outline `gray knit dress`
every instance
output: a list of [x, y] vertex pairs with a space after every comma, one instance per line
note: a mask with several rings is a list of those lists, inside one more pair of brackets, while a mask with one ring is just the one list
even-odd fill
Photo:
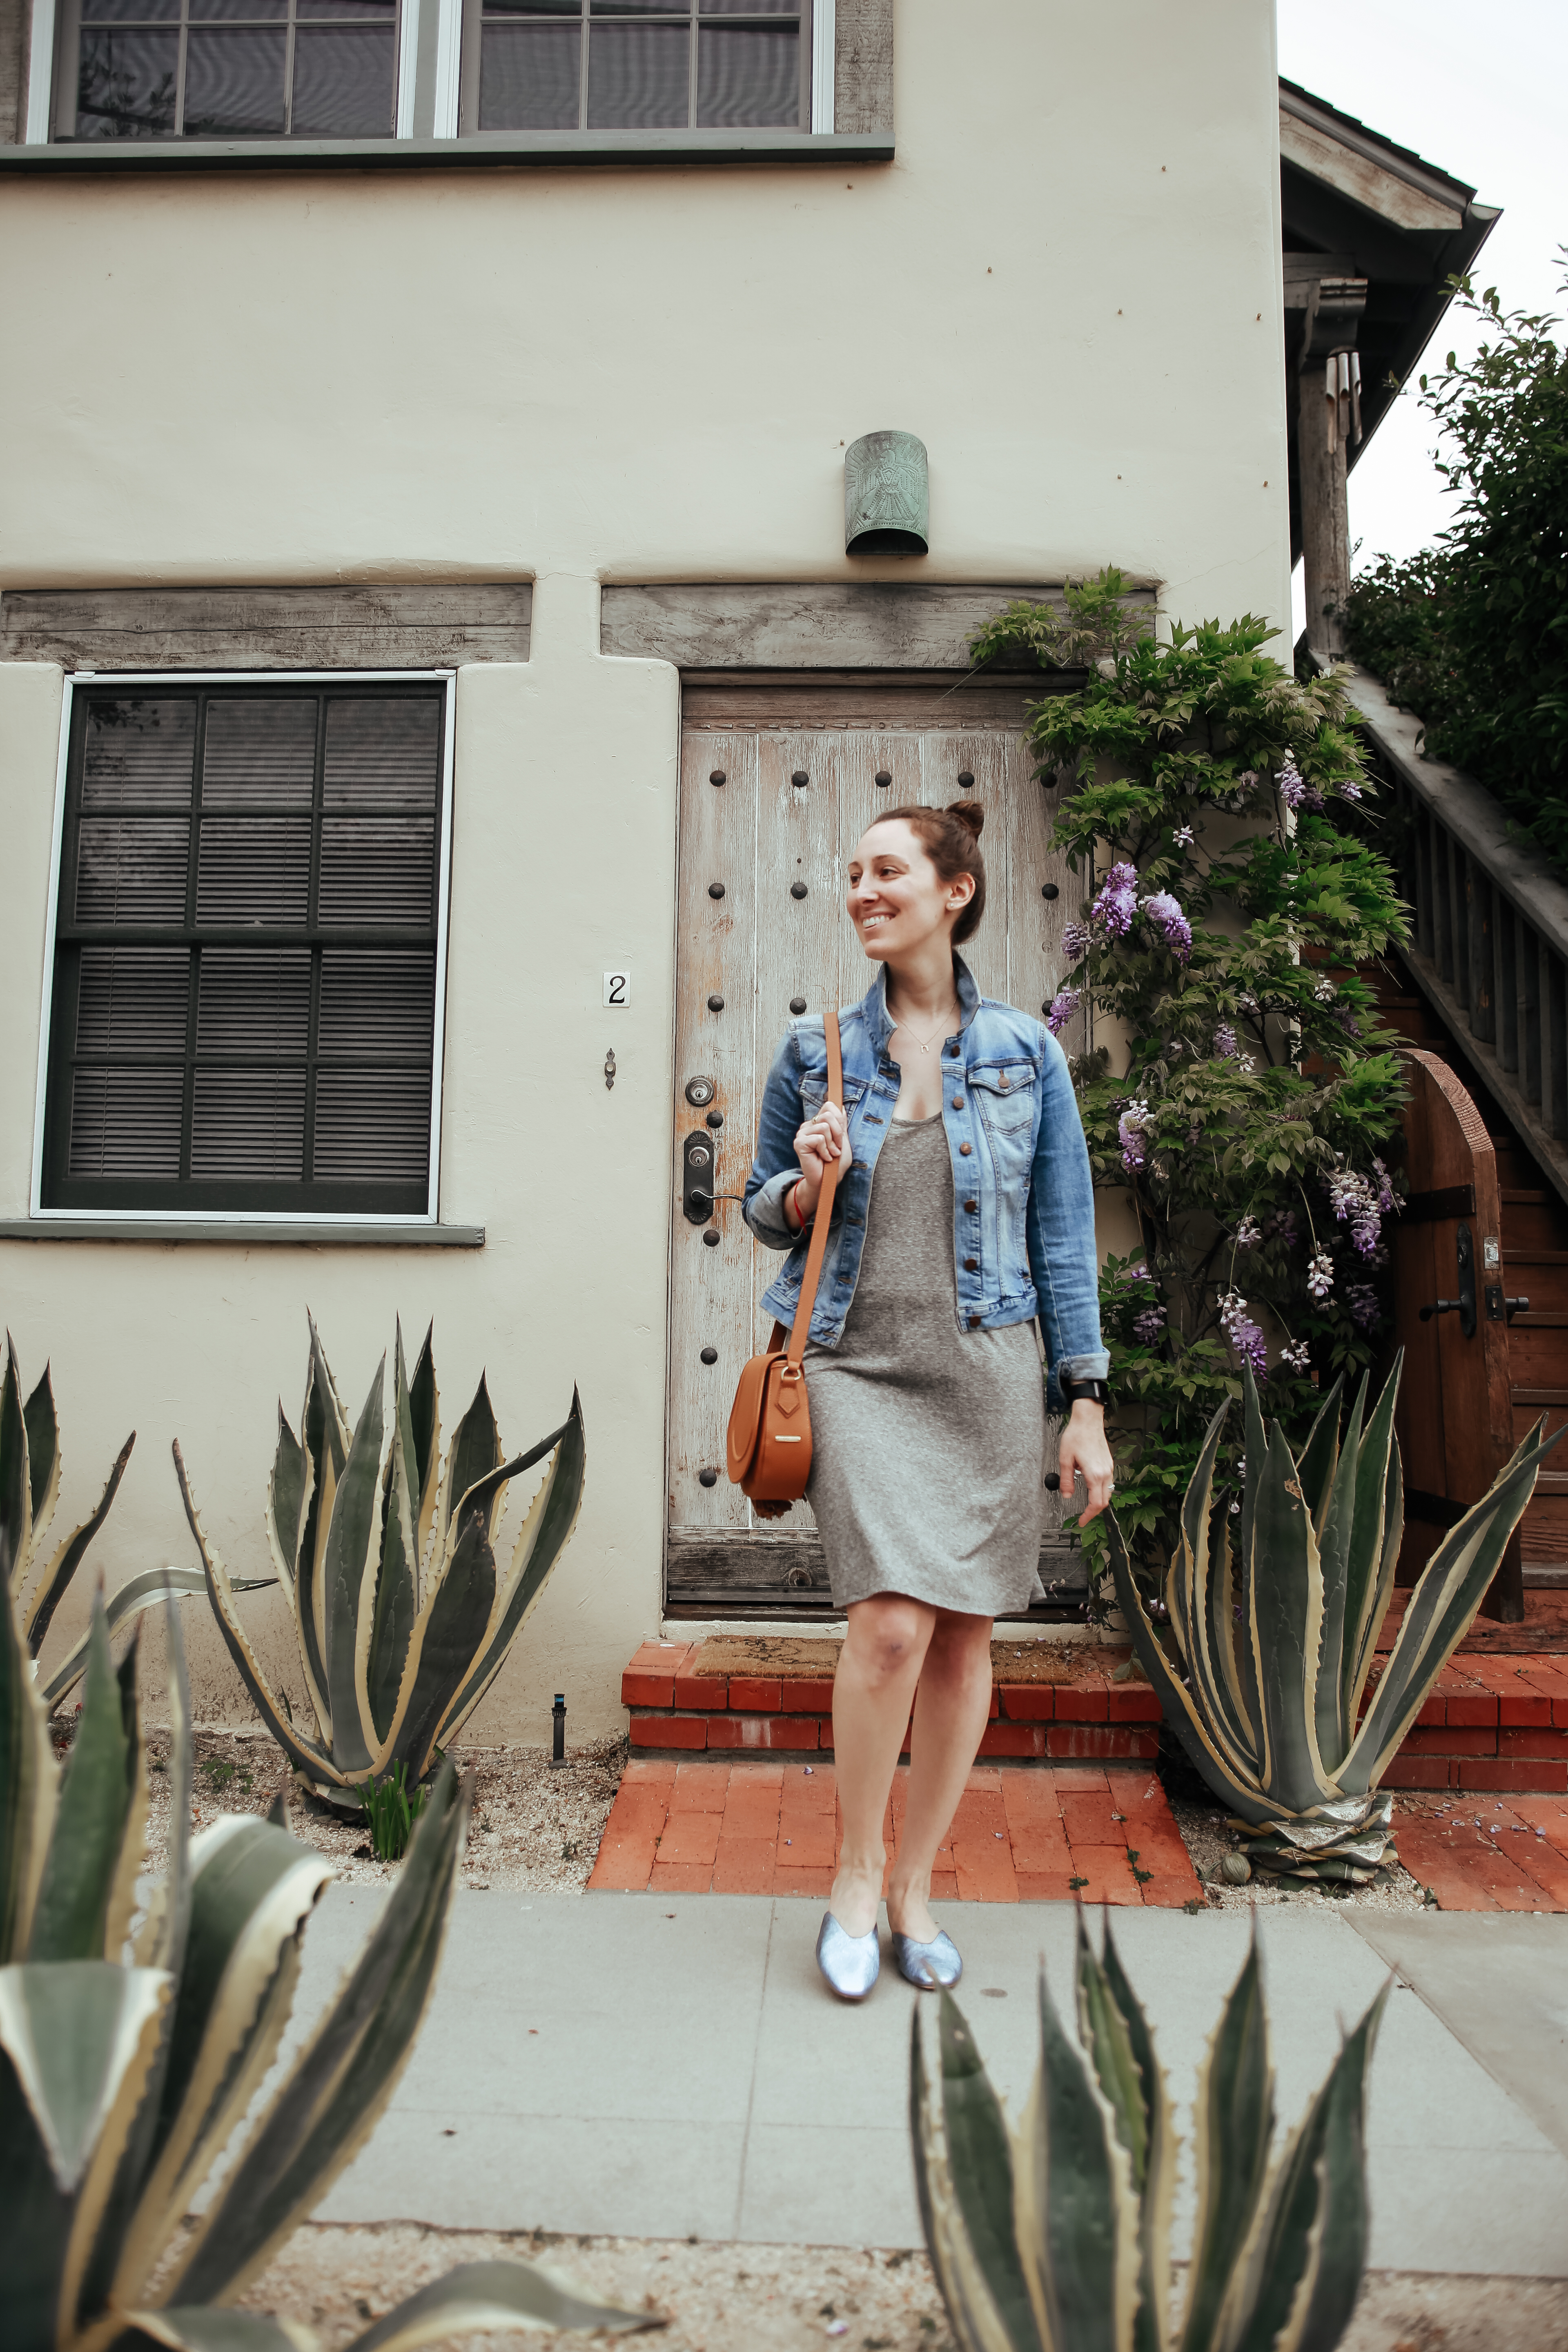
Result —
[[954, 1202], [952, 1161], [941, 1115], [919, 1123], [893, 1121], [879, 1155], [856, 1294], [837, 1348], [807, 1344], [805, 1364], [814, 1450], [807, 1496], [822, 1536], [836, 1607], [883, 1592], [902, 1594], [942, 1608], [984, 1616], [1016, 1613], [1043, 1594], [1037, 1573], [1043, 1496], [1045, 1421], [1041, 1366], [1032, 1323], [978, 1332], [959, 1329], [953, 1252]]

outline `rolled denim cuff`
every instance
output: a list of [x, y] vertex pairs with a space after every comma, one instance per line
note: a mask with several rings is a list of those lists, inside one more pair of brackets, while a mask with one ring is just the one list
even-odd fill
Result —
[[1110, 1376], [1110, 1362], [1109, 1351], [1100, 1349], [1062, 1359], [1053, 1368], [1057, 1379], [1072, 1382], [1093, 1380], [1108, 1381]]
[[748, 1226], [764, 1245], [780, 1250], [792, 1250], [801, 1238], [800, 1229], [789, 1226], [784, 1207], [785, 1200], [802, 1178], [798, 1167], [782, 1171], [761, 1186], [745, 1204], [744, 1216]]

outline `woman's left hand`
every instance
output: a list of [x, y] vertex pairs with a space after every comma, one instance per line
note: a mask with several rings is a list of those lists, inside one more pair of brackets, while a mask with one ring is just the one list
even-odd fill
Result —
[[1099, 1516], [1109, 1505], [1113, 1490], [1113, 1461], [1105, 1434], [1103, 1407], [1090, 1400], [1082, 1398], [1075, 1402], [1059, 1441], [1058, 1464], [1061, 1491], [1065, 1503], [1072, 1496], [1075, 1479], [1081, 1476], [1089, 1499], [1077, 1512], [1080, 1527]]

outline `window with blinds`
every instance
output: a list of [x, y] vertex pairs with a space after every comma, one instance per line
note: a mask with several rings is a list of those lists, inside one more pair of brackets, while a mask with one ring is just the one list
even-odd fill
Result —
[[82, 141], [195, 139], [390, 137], [394, 132], [397, 0], [64, 0], [61, 70], [55, 121], [56, 138]]
[[425, 1214], [432, 1212], [431, 1165], [447, 683], [166, 683], [78, 688], [73, 697], [51, 1013], [42, 1206], [58, 1208]]
[[809, 128], [809, 11], [797, 0], [699, 0], [699, 5], [668, 5], [668, 0], [464, 0], [462, 131], [547, 131], [768, 127]]

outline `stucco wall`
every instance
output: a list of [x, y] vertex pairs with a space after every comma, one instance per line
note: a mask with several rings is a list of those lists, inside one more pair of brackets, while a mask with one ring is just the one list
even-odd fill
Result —
[[[535, 578], [532, 658], [459, 676], [442, 1212], [489, 1229], [484, 1254], [0, 1244], [0, 1299], [30, 1373], [51, 1353], [68, 1449], [64, 1509], [85, 1508], [127, 1427], [139, 1428], [137, 1457], [99, 1553], [112, 1580], [159, 1559], [191, 1557], [167, 1458], [178, 1433], [216, 1538], [236, 1571], [263, 1567], [259, 1517], [275, 1392], [297, 1408], [309, 1301], [347, 1396], [360, 1398], [397, 1310], [412, 1338], [433, 1312], [448, 1424], [485, 1364], [505, 1434], [521, 1443], [551, 1425], [578, 1379], [589, 1423], [589, 1497], [574, 1548], [474, 1732], [542, 1738], [550, 1692], [566, 1687], [579, 1730], [618, 1724], [618, 1667], [658, 1612], [678, 678], [668, 668], [597, 656], [600, 580], [1042, 580], [1115, 562], [1161, 581], [1168, 614], [1289, 613], [1272, 17], [1253, 0], [1087, 10], [1028, 0], [902, 0], [897, 13], [897, 163], [858, 170], [630, 171], [6, 182], [0, 189], [0, 311], [8, 322], [0, 586]], [[9, 886], [0, 940], [0, 1215], [25, 1213], [40, 1013], [48, 847], [58, 753], [58, 673], [0, 665], [0, 765]], [[889, 424], [919, 432], [931, 451], [932, 555], [921, 565], [847, 563], [842, 553], [842, 445]], [[203, 1711], [244, 1717], [238, 1689], [197, 1609], [186, 1609]], [[600, 972], [624, 960], [637, 974], [631, 1011], [600, 1008]]]

